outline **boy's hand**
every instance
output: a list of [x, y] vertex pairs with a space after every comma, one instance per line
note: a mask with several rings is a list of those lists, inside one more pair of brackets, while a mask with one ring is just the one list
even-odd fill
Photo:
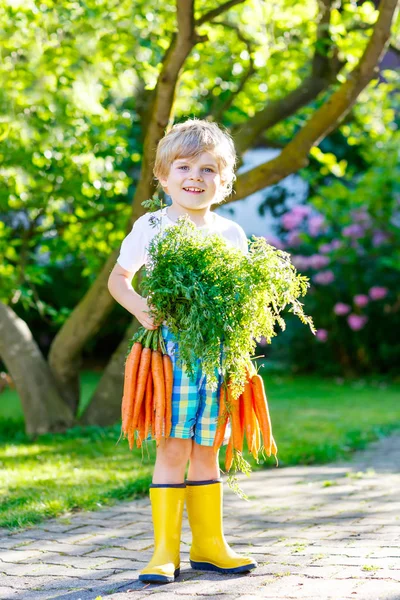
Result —
[[138, 320], [146, 329], [153, 330], [157, 329], [159, 327], [154, 322], [154, 321], [149, 314], [150, 308], [148, 304], [147, 299], [140, 296], [137, 300], [135, 304], [135, 308], [134, 315]]

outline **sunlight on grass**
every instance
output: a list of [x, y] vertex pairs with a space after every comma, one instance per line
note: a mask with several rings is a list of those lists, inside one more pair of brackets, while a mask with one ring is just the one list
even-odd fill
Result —
[[[155, 442], [150, 442], [144, 450], [136, 449], [130, 453], [126, 440], [122, 440], [116, 445], [120, 432], [120, 424], [106, 428], [92, 427], [71, 429], [64, 434], [42, 436], [31, 442], [24, 433], [20, 403], [15, 391], [7, 390], [0, 395], [0, 526], [13, 529], [28, 526], [47, 518], [70, 513], [80, 509], [93, 509], [121, 500], [147, 494], [152, 475], [155, 456]], [[372, 383], [356, 386], [351, 382], [342, 382], [339, 386], [335, 381], [311, 376], [282, 377], [271, 373], [264, 376], [275, 438], [278, 444], [279, 466], [328, 462], [347, 455], [355, 449], [365, 447], [368, 442], [397, 428], [400, 422], [400, 385], [388, 384], [377, 393], [377, 387]], [[95, 373], [82, 373], [83, 404], [87, 403], [101, 374]], [[258, 465], [246, 451], [245, 456], [253, 469], [276, 468], [273, 457]], [[220, 453], [220, 467], [224, 472], [225, 446]], [[335, 485], [328, 480], [325, 485]]]

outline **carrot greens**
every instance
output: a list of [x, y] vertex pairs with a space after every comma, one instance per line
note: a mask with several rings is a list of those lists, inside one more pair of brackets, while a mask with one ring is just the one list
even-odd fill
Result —
[[[230, 380], [233, 395], [236, 399], [243, 391], [250, 358], [253, 354], [258, 340], [264, 336], [269, 344], [276, 334], [275, 325], [285, 330], [285, 322], [281, 314], [286, 307], [315, 333], [315, 329], [311, 317], [304, 314], [300, 296], [304, 296], [309, 286], [308, 278], [297, 273], [288, 253], [269, 245], [264, 238], [253, 236], [250, 241], [247, 255], [217, 234], [206, 234], [196, 227], [187, 215], [178, 219], [177, 225], [166, 227], [155, 236], [149, 245], [149, 264], [142, 282], [142, 293], [147, 296], [152, 316], [156, 322], [165, 322], [179, 341], [179, 357], [189, 375], [193, 377], [197, 359], [201, 359], [208, 386], [212, 389], [217, 389], [218, 373]], [[221, 347], [224, 351], [221, 361]]]

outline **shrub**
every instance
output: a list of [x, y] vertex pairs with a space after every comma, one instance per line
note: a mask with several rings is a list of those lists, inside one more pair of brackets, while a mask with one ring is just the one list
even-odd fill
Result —
[[299, 271], [309, 277], [312, 285], [304, 301], [304, 311], [313, 317], [317, 333], [313, 336], [297, 326], [293, 319], [288, 319], [288, 330], [277, 338], [271, 351], [271, 355], [280, 356], [286, 347], [286, 356], [297, 370], [311, 370], [316, 368], [322, 372], [356, 374], [371, 372], [393, 372], [398, 367], [400, 356], [400, 342], [397, 332], [400, 326], [400, 189], [399, 136], [394, 136], [385, 149], [376, 148], [371, 157], [372, 166], [361, 175], [349, 181], [337, 180], [320, 188], [307, 205], [297, 205], [282, 216], [278, 234], [282, 245], [292, 256], [292, 261]]

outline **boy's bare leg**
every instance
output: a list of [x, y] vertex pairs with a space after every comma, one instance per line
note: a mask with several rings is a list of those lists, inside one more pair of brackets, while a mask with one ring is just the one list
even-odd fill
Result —
[[198, 444], [193, 440], [192, 450], [191, 452], [187, 479], [190, 481], [201, 481], [218, 479], [220, 476], [218, 457], [219, 452], [215, 453], [212, 447], [210, 447]]
[[173, 484], [184, 483], [185, 474], [187, 463], [191, 454], [193, 439], [167, 438], [162, 438], [158, 447], [154, 469], [152, 483], [155, 484]]

